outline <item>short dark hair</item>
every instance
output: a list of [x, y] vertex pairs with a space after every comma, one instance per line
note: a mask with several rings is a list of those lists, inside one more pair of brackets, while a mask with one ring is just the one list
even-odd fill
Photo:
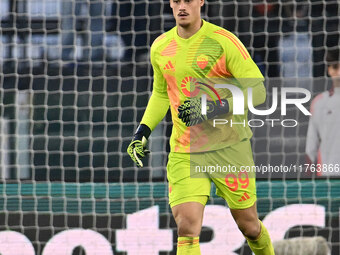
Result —
[[340, 60], [339, 47], [337, 47], [333, 48], [335, 47], [331, 48], [327, 51], [327, 55], [326, 59], [327, 63], [328, 66], [336, 64], [339, 64], [340, 62]]

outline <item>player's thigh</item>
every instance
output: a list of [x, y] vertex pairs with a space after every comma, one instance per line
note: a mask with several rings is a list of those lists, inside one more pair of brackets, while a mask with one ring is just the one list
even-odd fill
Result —
[[252, 207], [256, 201], [256, 186], [255, 173], [251, 171], [245, 171], [245, 169], [251, 169], [254, 164], [249, 140], [246, 140], [230, 147], [211, 153], [209, 159], [211, 163], [218, 161], [220, 165], [225, 165], [228, 170], [224, 172], [217, 177], [212, 179], [216, 186], [216, 194], [225, 199], [231, 209], [244, 209]]
[[178, 236], [189, 236], [194, 237], [199, 236], [202, 226], [204, 210], [205, 206], [201, 203], [197, 202], [187, 202], [179, 204], [172, 207], [172, 213], [178, 228]]
[[208, 178], [198, 178], [191, 176], [190, 171], [190, 154], [174, 153], [170, 153], [167, 168], [167, 174], [169, 189], [169, 203], [171, 207], [188, 202], [197, 202], [203, 205], [205, 205], [210, 195], [211, 185], [211, 180]]

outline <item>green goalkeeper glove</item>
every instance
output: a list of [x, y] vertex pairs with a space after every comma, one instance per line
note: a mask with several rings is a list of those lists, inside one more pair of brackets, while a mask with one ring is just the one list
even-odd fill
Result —
[[201, 102], [200, 98], [192, 98], [192, 99], [184, 101], [184, 104], [180, 105], [178, 108], [178, 116], [186, 125], [187, 126], [193, 126], [198, 124], [209, 119], [211, 119], [218, 115], [225, 114], [229, 112], [229, 104], [227, 100], [221, 100], [221, 102], [217, 101], [216, 104], [212, 101], [207, 101], [207, 115], [203, 115], [202, 112], [201, 114], [202, 110]]
[[127, 149], [127, 152], [131, 158], [137, 165], [139, 167], [143, 167], [143, 163], [142, 160], [150, 151], [146, 149], [147, 140], [151, 133], [151, 132], [150, 128], [146, 125], [144, 124], [140, 124], [142, 125], [139, 125], [134, 135], [134, 137], [129, 145]]

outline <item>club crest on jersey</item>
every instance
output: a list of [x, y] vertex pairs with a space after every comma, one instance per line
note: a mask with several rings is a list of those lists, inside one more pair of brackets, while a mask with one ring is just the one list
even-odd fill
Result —
[[197, 64], [202, 70], [207, 66], [209, 58], [207, 55], [202, 54], [198, 56], [196, 60]]

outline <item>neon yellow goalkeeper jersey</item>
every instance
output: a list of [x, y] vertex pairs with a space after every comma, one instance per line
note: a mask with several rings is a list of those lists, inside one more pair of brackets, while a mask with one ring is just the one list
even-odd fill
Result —
[[[220, 27], [203, 20], [202, 28], [189, 39], [184, 39], [178, 36], [176, 27], [158, 37], [154, 42], [151, 48], [151, 62], [154, 70], [153, 97], [166, 98], [170, 104], [173, 126], [170, 142], [171, 151], [184, 153], [217, 150], [237, 143], [252, 136], [252, 132], [247, 124], [247, 109], [244, 115], [234, 115], [230, 112], [217, 118], [227, 120], [229, 124], [212, 126], [214, 121], [210, 120], [188, 128], [178, 117], [178, 108], [184, 101], [207, 92], [202, 90], [202, 86], [195, 86], [200, 80], [207, 83], [219, 78], [247, 78], [252, 79], [257, 78], [257, 82], [246, 82], [247, 86], [255, 86], [260, 79], [262, 87], [263, 76], [245, 48], [238, 38], [230, 32]], [[232, 99], [230, 91], [220, 89], [216, 95], [221, 98], [227, 99], [232, 109]], [[153, 129], [154, 125], [144, 116], [142, 122]], [[246, 91], [244, 85], [239, 84], [240, 88]], [[152, 110], [147, 108], [146, 112], [156, 110], [154, 106]], [[265, 98], [265, 91], [264, 86], [262, 91]], [[163, 100], [161, 104], [166, 104], [167, 100]], [[236, 124], [230, 126], [231, 122]]]

